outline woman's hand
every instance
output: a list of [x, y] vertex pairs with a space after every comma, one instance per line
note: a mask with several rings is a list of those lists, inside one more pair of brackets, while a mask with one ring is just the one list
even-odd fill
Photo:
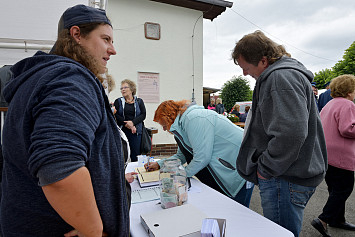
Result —
[[135, 177], [135, 175], [139, 174], [135, 172], [129, 172], [131, 173], [126, 173], [125, 176], [126, 180], [130, 183], [132, 183], [134, 181]]
[[156, 162], [149, 162], [149, 166], [148, 163], [144, 164], [145, 169], [148, 171], [154, 171], [160, 169], [160, 167], [158, 163]]
[[[69, 232], [64, 234], [65, 237], [72, 237], [76, 236], [81, 237], [86, 237], [77, 230], [75, 229]], [[108, 235], [107, 233], [103, 232], [102, 235], [102, 237], [107, 237]]]
[[134, 128], [134, 125], [132, 121], [124, 121], [125, 125], [126, 128], [131, 129], [132, 129], [133, 126]]

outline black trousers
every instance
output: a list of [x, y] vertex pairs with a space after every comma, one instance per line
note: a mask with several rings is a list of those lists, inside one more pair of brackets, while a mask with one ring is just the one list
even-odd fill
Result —
[[331, 225], [335, 225], [339, 223], [345, 223], [345, 203], [348, 198], [351, 194], [353, 190], [354, 184], [354, 171], [347, 170], [328, 165], [328, 169], [326, 173], [325, 180], [328, 187], [329, 196], [326, 204], [323, 209], [323, 214], [319, 215], [319, 219]]
[[138, 160], [137, 156], [141, 154], [140, 150], [141, 140], [142, 135], [132, 134], [131, 130], [126, 128], [127, 127], [123, 127], [122, 130], [125, 134], [129, 142], [131, 154], [130, 157], [131, 157], [131, 161], [134, 162]]

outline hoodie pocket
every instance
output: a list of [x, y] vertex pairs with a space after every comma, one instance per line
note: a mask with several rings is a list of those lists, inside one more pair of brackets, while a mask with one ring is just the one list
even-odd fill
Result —
[[236, 170], [236, 168], [228, 162], [220, 158], [218, 158], [219, 162], [224, 166], [230, 169], [235, 170]]

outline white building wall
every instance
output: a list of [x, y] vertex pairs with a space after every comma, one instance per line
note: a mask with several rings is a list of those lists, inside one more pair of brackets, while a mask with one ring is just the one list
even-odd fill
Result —
[[[5, 0], [0, 2], [0, 38], [18, 39], [55, 41], [57, 37], [57, 30], [58, 22], [63, 12], [69, 7], [79, 4], [88, 4], [88, 0], [37, 0], [33, 1], [23, 0]], [[11, 46], [17, 46], [21, 45], [24, 49], [9, 49], [0, 47], [0, 66], [5, 65], [12, 65], [25, 58], [33, 56], [38, 51], [30, 49], [25, 50], [25, 44], [14, 44]], [[40, 49], [44, 51], [49, 51], [47, 50]], [[4, 43], [0, 43], [1, 46]]]
[[[109, 72], [116, 79], [116, 88], [109, 96], [111, 102], [121, 96], [120, 89], [120, 81], [127, 78], [137, 82], [137, 72], [152, 72], [159, 73], [160, 81], [160, 102], [171, 99], [176, 100], [186, 99], [191, 100], [193, 86], [197, 104], [202, 105], [203, 97], [203, 74], [203, 21], [202, 12], [147, 0], [108, 0], [106, 8], [108, 15], [113, 22], [114, 30], [114, 38], [117, 55], [112, 57], [108, 64]], [[56, 41], [57, 27], [57, 22], [65, 9], [79, 3], [87, 4], [88, 0], [68, 0], [64, 1], [48, 0], [40, 0], [34, 1], [19, 0], [5, 2], [4, 8], [0, 8], [0, 12], [10, 11], [13, 18], [7, 19], [4, 14], [0, 14], [1, 24], [0, 38], [48, 40]], [[153, 121], [154, 113], [159, 103], [145, 103], [147, 111], [147, 117], [144, 124], [148, 127], [155, 127], [159, 129], [159, 133], [154, 135], [154, 144], [166, 144], [175, 142], [172, 136], [162, 130], [161, 126]], [[11, 49], [0, 49], [0, 66], [7, 64], [11, 65], [24, 58], [32, 56], [37, 50]], [[160, 23], [161, 29], [161, 40], [146, 39], [144, 35], [144, 22]], [[48, 9], [42, 14], [38, 15], [38, 10]]]
[[[153, 136], [153, 144], [164, 144], [175, 143], [173, 136], [162, 130], [161, 126], [153, 121], [154, 113], [159, 104], [166, 100], [181, 100], [186, 99], [191, 100], [194, 86], [195, 98], [197, 104], [202, 105], [203, 101], [203, 31], [203, 23], [202, 12], [194, 10], [146, 0], [110, 0], [107, 5], [107, 13], [112, 22], [114, 29], [114, 44], [117, 52], [117, 56], [112, 56], [108, 64], [109, 73], [113, 76], [116, 82], [116, 89], [110, 93], [109, 99], [113, 102], [117, 98], [121, 96], [120, 89], [120, 82], [124, 79], [129, 79], [137, 82], [138, 76], [138, 72], [148, 72], [159, 73], [160, 87], [160, 103], [145, 103], [147, 111], [147, 117], [144, 124], [148, 127], [155, 127], [159, 129], [159, 132]], [[151, 22], [160, 24], [161, 30], [161, 36], [160, 40], [145, 39], [144, 28], [144, 22]], [[139, 97], [139, 91], [137, 93]]]

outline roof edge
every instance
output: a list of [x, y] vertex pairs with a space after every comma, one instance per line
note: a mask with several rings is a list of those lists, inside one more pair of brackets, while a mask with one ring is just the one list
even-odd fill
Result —
[[152, 1], [176, 6], [197, 10], [203, 12], [203, 18], [213, 20], [225, 11], [227, 7], [231, 8], [233, 6], [233, 2], [230, 2], [222, 0], [149, 0]]
[[213, 5], [215, 5], [223, 7], [227, 7], [231, 8], [233, 6], [233, 2], [230, 2], [222, 0], [194, 0], [197, 1], [207, 3]]

